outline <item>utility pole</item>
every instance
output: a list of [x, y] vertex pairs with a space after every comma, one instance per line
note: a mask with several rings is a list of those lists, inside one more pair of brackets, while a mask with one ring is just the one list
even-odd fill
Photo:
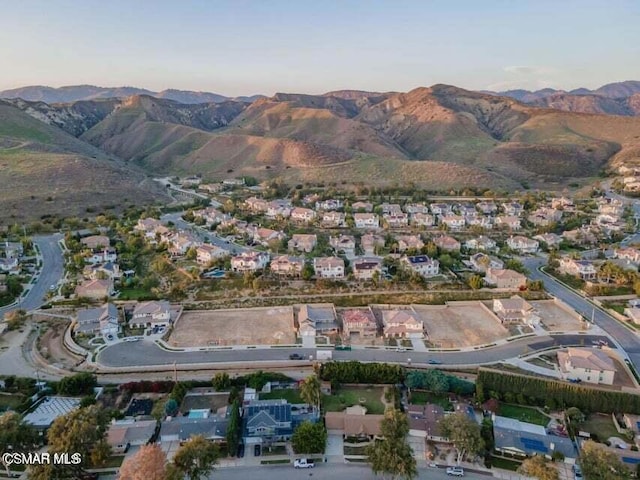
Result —
[[175, 360], [174, 363], [174, 381], [177, 385], [178, 381], [178, 378], [177, 365]]

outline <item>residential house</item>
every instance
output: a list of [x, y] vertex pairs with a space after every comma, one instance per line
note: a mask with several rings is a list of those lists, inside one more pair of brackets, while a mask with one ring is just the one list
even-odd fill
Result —
[[81, 239], [80, 242], [82, 245], [93, 250], [99, 249], [100, 250], [110, 246], [110, 240], [108, 236], [102, 235], [93, 235]]
[[93, 279], [111, 279], [113, 280], [121, 278], [122, 273], [118, 264], [111, 262], [106, 262], [106, 263], [87, 266], [83, 271], [83, 275], [88, 278]]
[[117, 255], [116, 248], [108, 247], [101, 250], [95, 251], [89, 256], [85, 258], [85, 263], [91, 264], [95, 264], [107, 262], [117, 262]]
[[439, 248], [443, 251], [450, 252], [455, 252], [460, 251], [461, 245], [459, 241], [452, 237], [447, 235], [442, 235], [434, 238], [433, 243]]
[[562, 242], [562, 238], [560, 235], [553, 233], [544, 233], [535, 236], [532, 238], [540, 242], [544, 242], [547, 246], [547, 247], [551, 249], [555, 249], [559, 247], [561, 240]]
[[304, 265], [304, 259], [292, 256], [283, 255], [274, 258], [270, 264], [270, 270], [275, 274], [285, 276], [290, 276], [297, 277], [301, 276]]
[[317, 236], [314, 234], [294, 234], [288, 242], [288, 248], [291, 250], [296, 250], [305, 252], [310, 253], [314, 249], [317, 244]]
[[402, 228], [408, 226], [409, 222], [409, 218], [408, 214], [402, 212], [395, 211], [393, 212], [383, 214], [383, 218], [390, 229], [391, 228]]
[[307, 404], [298, 404], [292, 405], [282, 398], [273, 400], [253, 400], [243, 407], [243, 440], [246, 445], [257, 444], [271, 444], [290, 440], [296, 427], [305, 421], [315, 423], [319, 421], [320, 415], [317, 409]]
[[119, 330], [118, 317], [118, 312], [117, 308], [114, 304], [108, 303], [100, 307], [81, 310], [77, 311], [76, 323], [74, 329], [74, 333], [78, 333], [87, 335], [92, 334], [111, 335], [116, 336]]
[[254, 272], [265, 268], [269, 261], [269, 254], [264, 252], [246, 252], [231, 258], [231, 267], [233, 271], [238, 272], [248, 272], [246, 271]]
[[314, 329], [316, 333], [325, 334], [337, 333], [339, 330], [339, 326], [337, 322], [337, 315], [333, 304], [302, 304], [298, 313], [298, 324], [300, 329], [304, 325], [308, 325]]
[[546, 207], [541, 207], [532, 212], [528, 217], [528, 221], [537, 226], [547, 226], [552, 224], [561, 220], [563, 212], [560, 210], [555, 209]]
[[343, 253], [347, 256], [351, 257], [355, 255], [356, 241], [354, 237], [349, 235], [338, 235], [340, 236], [330, 237], [329, 241], [330, 245], [334, 250], [336, 254]]
[[614, 250], [615, 258], [623, 259], [628, 261], [636, 265], [640, 265], [640, 250], [636, 248], [632, 247], [627, 247], [625, 248], [619, 248]]
[[345, 274], [345, 268], [344, 259], [337, 257], [320, 257], [318, 258], [314, 258], [313, 263], [315, 275], [319, 278], [340, 279], [344, 278]]
[[495, 241], [487, 236], [481, 235], [481, 236], [467, 240], [464, 245], [466, 249], [472, 250], [489, 251], [493, 251], [497, 249], [497, 245]]
[[103, 299], [113, 294], [113, 281], [110, 279], [97, 279], [95, 280], [90, 280], [82, 283], [75, 288], [75, 293], [77, 297], [93, 299]]
[[562, 196], [564, 197], [554, 198], [551, 201], [551, 207], [555, 209], [561, 209], [566, 211], [570, 211], [574, 209], [575, 205], [573, 201], [569, 198]]
[[351, 206], [353, 212], [358, 212], [371, 213], [373, 210], [373, 204], [369, 202], [365, 202], [359, 201], [358, 202], [354, 202]]
[[268, 203], [266, 213], [265, 211], [265, 216], [272, 219], [279, 218], [289, 218], [293, 209], [289, 200], [274, 200]]
[[215, 245], [205, 244], [196, 247], [196, 259], [198, 264], [205, 265], [209, 265], [212, 261], [216, 259], [225, 257], [229, 255], [229, 251], [226, 250]]
[[169, 253], [174, 256], [181, 256], [185, 255], [190, 248], [196, 247], [202, 243], [190, 232], [180, 231], [169, 237], [169, 242], [170, 244], [169, 249]]
[[170, 325], [171, 317], [171, 313], [169, 301], [145, 301], [136, 304], [133, 311], [131, 320], [128, 323], [133, 327], [139, 327], [143, 328], [148, 327], [157, 327]]
[[510, 248], [521, 253], [536, 253], [539, 248], [539, 242], [535, 240], [522, 236], [511, 236], [506, 242], [509, 248]]
[[2, 244], [4, 256], [6, 258], [18, 258], [22, 256], [24, 252], [24, 248], [22, 242], [9, 242], [8, 240], [4, 240], [6, 241]]
[[537, 455], [552, 457], [556, 452], [567, 461], [571, 461], [577, 457], [577, 452], [571, 439], [567, 436], [555, 435], [543, 426], [524, 422], [515, 419], [493, 415], [493, 425], [494, 447], [498, 452], [523, 457]]
[[568, 257], [561, 257], [559, 261], [559, 271], [565, 274], [574, 276], [587, 281], [595, 279], [597, 275], [597, 270], [592, 262], [587, 260], [579, 260]]
[[329, 211], [341, 209], [344, 205], [343, 201], [339, 199], [329, 199], [315, 202], [315, 206], [316, 210], [320, 210]]
[[252, 235], [253, 241], [260, 244], [267, 247], [270, 243], [280, 241], [285, 238], [285, 234], [282, 232], [276, 231], [272, 229], [261, 227], [256, 227], [249, 230]]
[[155, 238], [157, 231], [167, 229], [159, 220], [151, 218], [145, 218], [143, 219], [139, 219], [135, 227], [134, 226], [134, 231], [141, 232], [149, 239]]
[[353, 216], [356, 228], [362, 229], [371, 228], [379, 228], [379, 218], [376, 214], [370, 213], [354, 213]]
[[582, 245], [594, 245], [598, 243], [598, 238], [591, 227], [582, 225], [584, 226], [577, 228], [573, 230], [569, 230], [562, 232], [562, 238], [569, 242], [573, 244]]
[[513, 270], [501, 268], [494, 268], [490, 267], [486, 269], [484, 281], [489, 285], [495, 286], [496, 288], [511, 289], [519, 289], [526, 286], [527, 279], [526, 276]]
[[359, 257], [361, 258], [354, 259], [352, 263], [353, 275], [356, 280], [365, 281], [372, 280], [376, 275], [380, 276], [382, 272], [382, 259], [375, 257]]
[[229, 418], [225, 416], [215, 415], [202, 415], [198, 418], [186, 416], [180, 417], [168, 417], [161, 425], [159, 436], [162, 443], [167, 443], [174, 442], [179, 445], [196, 436], [202, 436], [207, 440], [214, 443], [222, 443], [226, 441], [226, 433], [229, 422]]
[[495, 226], [502, 228], [506, 228], [510, 230], [521, 230], [521, 221], [518, 216], [510, 215], [502, 215], [495, 218]]
[[624, 210], [624, 204], [619, 200], [606, 198], [599, 201], [598, 208], [598, 212], [602, 214], [609, 214], [613, 216], [619, 217], [623, 214]]
[[344, 412], [327, 412], [325, 415], [325, 423], [328, 433], [335, 435], [342, 435], [344, 439], [353, 438], [372, 440], [377, 438], [381, 438], [382, 433], [381, 428], [381, 423], [384, 418], [384, 414], [370, 415], [366, 414], [367, 410], [364, 406], [356, 405], [351, 407], [347, 407]]
[[407, 250], [418, 250], [418, 251], [424, 247], [424, 243], [419, 235], [400, 235], [395, 237], [398, 245], [398, 251], [403, 252]]
[[314, 220], [316, 216], [316, 212], [312, 209], [301, 207], [295, 207], [291, 211], [290, 217], [292, 221], [303, 223], [308, 223]]
[[402, 264], [419, 275], [425, 278], [436, 276], [439, 274], [439, 261], [435, 259], [432, 259], [426, 255], [419, 255], [415, 256], [406, 256], [401, 259]]
[[446, 215], [441, 217], [441, 222], [449, 228], [453, 230], [458, 230], [465, 227], [465, 217], [460, 215], [456, 215], [450, 214], [452, 215]]
[[493, 217], [487, 216], [474, 216], [476, 217], [466, 216], [465, 220], [468, 226], [472, 227], [473, 226], [480, 227], [488, 230], [493, 228]]
[[400, 309], [398, 310], [382, 310], [383, 333], [385, 337], [404, 338], [424, 338], [424, 323], [413, 309]]
[[343, 334], [348, 337], [353, 334], [357, 334], [361, 337], [376, 337], [378, 330], [378, 326], [374, 315], [370, 307], [359, 309], [352, 309], [341, 311]]
[[496, 257], [487, 255], [486, 253], [478, 252], [470, 257], [470, 263], [473, 269], [479, 272], [485, 272], [489, 269], [496, 270], [504, 269], [504, 265], [503, 261]]
[[107, 443], [111, 446], [111, 450], [113, 454], [125, 454], [131, 446], [140, 446], [149, 444], [155, 435], [158, 425], [156, 420], [122, 420], [114, 421], [109, 426], [106, 436]]
[[0, 260], [0, 271], [5, 272], [11, 274], [19, 274], [20, 270], [19, 265], [20, 265], [17, 257], [13, 257], [7, 258], [2, 257]]
[[411, 214], [411, 223], [416, 226], [427, 227], [432, 227], [435, 223], [435, 219], [433, 215], [426, 213], [417, 212]]
[[213, 207], [207, 207], [207, 208], [193, 212], [196, 218], [202, 218], [208, 226], [217, 225], [223, 222], [231, 219], [231, 216], [223, 213]]
[[477, 211], [474, 204], [468, 203], [457, 204], [456, 208], [459, 215], [466, 218], [475, 218], [477, 215]]
[[429, 209], [427, 205], [419, 203], [412, 203], [410, 204], [406, 204], [404, 207], [404, 211], [409, 214], [413, 216], [413, 215], [418, 214], [424, 215], [429, 213]]
[[435, 215], [442, 216], [448, 215], [452, 213], [452, 207], [450, 204], [442, 203], [432, 203], [431, 205], [430, 203], [430, 208], [431, 212]]
[[494, 312], [503, 324], [523, 324], [530, 323], [531, 317], [533, 317], [533, 306], [519, 296], [515, 296], [508, 299], [493, 299], [493, 310]]
[[476, 205], [479, 211], [485, 215], [491, 215], [497, 212], [498, 208], [495, 202], [491, 201], [481, 201]]
[[334, 228], [338, 228], [346, 226], [346, 219], [345, 214], [341, 212], [331, 211], [325, 211], [322, 216], [322, 223], [321, 221], [323, 227]]
[[269, 203], [264, 199], [253, 196], [245, 200], [244, 204], [247, 209], [255, 213], [265, 213], [269, 207]]
[[561, 374], [564, 379], [578, 379], [588, 383], [609, 385], [613, 385], [616, 368], [614, 361], [606, 354], [604, 350], [598, 349], [569, 347], [566, 351], [559, 351], [557, 354]]
[[385, 247], [385, 239], [383, 236], [372, 234], [364, 234], [361, 238], [361, 247], [365, 255], [372, 256], [376, 254], [379, 249]]
[[516, 202], [507, 202], [502, 204], [503, 211], [504, 211], [506, 215], [511, 216], [519, 216], [523, 213], [524, 209], [524, 208], [520, 203]]
[[398, 204], [391, 204], [387, 202], [383, 202], [385, 203], [380, 204], [380, 208], [383, 214], [390, 214], [402, 212], [402, 207]]
[[444, 409], [440, 406], [435, 404], [417, 405], [410, 404], [407, 410], [407, 414], [409, 426], [409, 435], [435, 442], [447, 442], [448, 438], [442, 433], [441, 426], [441, 422], [445, 417]]

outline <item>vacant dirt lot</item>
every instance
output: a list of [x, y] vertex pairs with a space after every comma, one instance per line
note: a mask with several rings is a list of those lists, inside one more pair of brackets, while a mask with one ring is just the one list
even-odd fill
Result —
[[184, 311], [172, 332], [169, 341], [170, 345], [180, 347], [200, 347], [216, 345], [260, 345], [291, 344], [295, 343], [295, 333], [293, 319], [293, 312], [291, 307], [194, 311]]
[[552, 300], [542, 300], [540, 301], [530, 301], [531, 305], [536, 309], [542, 322], [547, 329], [554, 331], [575, 331], [583, 329], [583, 323], [580, 319], [579, 315], [566, 310], [557, 304]]
[[461, 348], [489, 343], [509, 336], [508, 330], [501, 325], [497, 319], [478, 304], [438, 306], [423, 306], [415, 305], [414, 308], [423, 319], [430, 343], [435, 347], [446, 348]]

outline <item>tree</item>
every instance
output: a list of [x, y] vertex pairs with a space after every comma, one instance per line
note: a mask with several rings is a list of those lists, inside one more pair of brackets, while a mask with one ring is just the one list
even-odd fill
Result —
[[481, 430], [479, 425], [465, 414], [461, 412], [457, 412], [444, 418], [441, 422], [441, 429], [443, 436], [448, 437], [454, 445], [458, 453], [457, 460], [458, 465], [465, 455], [471, 456], [475, 456], [483, 450], [484, 444], [481, 434]]
[[239, 440], [239, 433], [241, 428], [240, 409], [240, 403], [238, 399], [235, 399], [231, 406], [231, 412], [226, 433], [226, 438], [229, 454], [234, 457], [238, 448]]
[[227, 389], [231, 386], [231, 380], [229, 376], [226, 372], [220, 372], [215, 375], [212, 380], [212, 384], [216, 391], [223, 391]]
[[591, 440], [584, 442], [581, 454], [581, 463], [584, 475], [587, 479], [610, 480], [616, 480], [630, 478], [630, 473], [615, 454], [606, 450], [601, 446]]
[[400, 411], [396, 409], [388, 409], [381, 423], [381, 431], [383, 439], [377, 440], [367, 448], [367, 454], [374, 474], [390, 475], [392, 479], [400, 478], [411, 479], [417, 477], [417, 468], [412, 449], [405, 439], [409, 429], [407, 417]]
[[559, 480], [559, 475], [558, 471], [550, 461], [546, 460], [543, 456], [537, 455], [526, 459], [518, 469], [518, 473], [531, 477], [535, 477], [539, 480]]
[[167, 416], [174, 416], [178, 413], [179, 407], [179, 406], [176, 400], [172, 398], [170, 398], [165, 402], [164, 411]]
[[199, 480], [206, 477], [213, 469], [218, 460], [219, 455], [217, 446], [200, 435], [192, 437], [179, 448], [174, 456], [173, 463], [176, 469], [183, 477], [186, 476], [191, 480]]
[[72, 396], [93, 394], [93, 389], [97, 384], [97, 380], [96, 376], [90, 373], [79, 373], [74, 375], [62, 378], [57, 385], [57, 391], [59, 394]]
[[468, 283], [471, 288], [475, 290], [482, 288], [483, 284], [483, 280], [481, 276], [477, 275], [473, 275], [469, 278]]
[[126, 480], [165, 480], [167, 473], [167, 459], [159, 444], [143, 445], [134, 455], [126, 459], [122, 465], [119, 478]]
[[320, 408], [321, 398], [321, 383], [318, 377], [314, 373], [303, 380], [300, 385], [300, 395], [303, 400], [310, 405]]
[[[14, 451], [27, 453], [36, 449], [38, 440], [38, 432], [30, 425], [25, 423], [17, 412], [6, 412], [0, 416], [0, 452], [7, 452]], [[9, 476], [9, 465], [2, 463], [7, 471], [7, 476]]]
[[323, 423], [313, 423], [305, 421], [298, 426], [294, 432], [291, 440], [293, 449], [298, 454], [312, 454], [323, 453], [325, 449], [327, 438], [327, 433]]

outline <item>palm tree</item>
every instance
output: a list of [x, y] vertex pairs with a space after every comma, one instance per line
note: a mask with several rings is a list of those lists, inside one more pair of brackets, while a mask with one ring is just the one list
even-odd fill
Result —
[[321, 398], [321, 383], [318, 377], [314, 373], [303, 380], [300, 386], [300, 396], [305, 402], [318, 408], [320, 408]]

